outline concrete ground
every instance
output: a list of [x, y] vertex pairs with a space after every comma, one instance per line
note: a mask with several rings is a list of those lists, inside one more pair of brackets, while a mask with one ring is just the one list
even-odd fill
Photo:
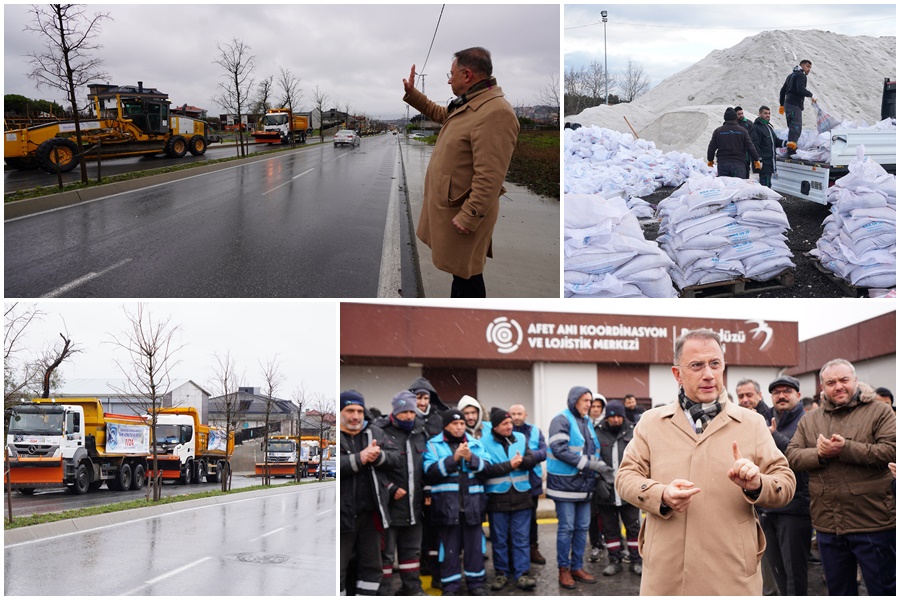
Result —
[[[500, 215], [493, 234], [493, 259], [488, 259], [484, 274], [488, 297], [521, 298], [560, 297], [560, 202], [552, 198], [544, 198], [530, 192], [527, 188], [507, 182], [503, 185], [508, 191], [500, 200]], [[400, 143], [414, 230], [418, 221], [422, 206], [425, 173], [433, 148], [423, 142], [408, 140], [401, 135]], [[430, 249], [416, 239], [425, 297], [449, 297], [452, 276], [435, 268], [432, 263]]]

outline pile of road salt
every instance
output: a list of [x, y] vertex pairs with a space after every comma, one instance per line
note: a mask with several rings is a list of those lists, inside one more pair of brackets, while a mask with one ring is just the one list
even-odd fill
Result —
[[831, 205], [831, 213], [823, 223], [824, 231], [812, 253], [822, 265], [853, 286], [872, 288], [891, 288], [896, 286], [896, 177], [886, 172], [881, 166], [864, 156], [864, 147], [859, 146], [856, 159], [848, 166], [849, 174], [841, 178], [828, 190], [827, 199]]
[[669, 272], [675, 284], [682, 289], [691, 286], [732, 281], [743, 278], [761, 281], [771, 279], [793, 266], [792, 254], [786, 243], [785, 231], [791, 227], [779, 202], [781, 195], [753, 181], [736, 178], [696, 174], [690, 177], [682, 187], [660, 203], [658, 209], [661, 219], [658, 243], [674, 263]]

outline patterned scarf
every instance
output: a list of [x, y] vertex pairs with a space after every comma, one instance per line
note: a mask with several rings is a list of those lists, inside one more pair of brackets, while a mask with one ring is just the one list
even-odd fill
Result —
[[687, 410], [690, 415], [691, 424], [694, 425], [695, 431], [698, 435], [702, 434], [710, 421], [716, 417], [721, 410], [721, 406], [718, 401], [711, 403], [703, 404], [692, 401], [686, 397], [683, 388], [679, 392], [679, 403], [683, 410]]
[[497, 85], [495, 78], [491, 77], [476, 83], [465, 92], [465, 93], [454, 99], [448, 104], [448, 114], [452, 114], [457, 109], [465, 105], [477, 92], [494, 87]]

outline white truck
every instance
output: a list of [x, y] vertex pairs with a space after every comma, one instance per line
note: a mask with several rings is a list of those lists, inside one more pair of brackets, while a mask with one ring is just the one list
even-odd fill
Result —
[[[230, 452], [233, 447], [233, 437], [226, 442], [224, 430], [202, 424], [197, 410], [192, 407], [161, 408], [157, 413], [156, 432], [157, 466], [164, 480], [175, 480], [183, 484], [198, 484], [205, 480], [210, 483], [218, 483], [227, 472], [226, 449]], [[146, 415], [146, 420], [150, 423], [150, 416]], [[149, 460], [152, 469], [152, 456]]]

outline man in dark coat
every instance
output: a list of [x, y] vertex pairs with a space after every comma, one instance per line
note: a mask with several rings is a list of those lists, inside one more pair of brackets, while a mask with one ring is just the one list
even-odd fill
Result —
[[740, 406], [755, 411], [764, 417], [767, 426], [771, 423], [773, 416], [772, 408], [767, 405], [763, 399], [760, 386], [757, 381], [750, 379], [742, 379], [737, 382], [736, 391], [737, 401]]
[[737, 115], [735, 110], [730, 107], [725, 110], [723, 125], [714, 131], [708, 147], [707, 154], [708, 166], [713, 167], [714, 158], [718, 163], [717, 173], [720, 177], [725, 176], [749, 179], [749, 173], [745, 159], [745, 153], [749, 153], [754, 162], [754, 166], [758, 168], [759, 155], [746, 129], [737, 123]]
[[[760, 510], [760, 520], [768, 543], [763, 557], [770, 565], [780, 596], [807, 596], [808, 570], [807, 558], [810, 550], [812, 529], [809, 507], [809, 473], [795, 470], [797, 484], [793, 500], [784, 507]], [[791, 376], [782, 376], [768, 385], [774, 407], [774, 416], [768, 425], [778, 449], [784, 454], [805, 412], [800, 400], [799, 381]]]
[[804, 108], [804, 99], [808, 96], [813, 104], [817, 100], [807, 88], [807, 77], [811, 69], [811, 60], [801, 60], [798, 66], [794, 67], [791, 74], [787, 77], [779, 93], [779, 113], [785, 115], [788, 127], [788, 140], [787, 147], [791, 150], [796, 150], [798, 141], [802, 131], [802, 112]]
[[750, 131], [751, 140], [759, 153], [761, 169], [756, 170], [759, 174], [759, 181], [761, 185], [772, 188], [772, 174], [777, 171], [775, 159], [776, 155], [777, 139], [773, 128], [770, 122], [771, 112], [768, 106], [760, 106], [759, 115], [754, 122]]
[[517, 589], [529, 591], [536, 587], [536, 579], [526, 574], [530, 565], [530, 520], [533, 502], [529, 472], [537, 464], [523, 433], [513, 432], [513, 421], [509, 412], [499, 408], [492, 408], [490, 418], [492, 429], [480, 438], [488, 460], [485, 470], [485, 483], [488, 500], [487, 508], [490, 525], [495, 578], [491, 586], [491, 590], [502, 590], [510, 580], [515, 581]]
[[625, 419], [636, 425], [641, 416], [645, 411], [645, 409], [638, 406], [636, 396], [630, 393], [625, 395], [622, 403], [625, 411]]
[[347, 594], [348, 586], [346, 581], [351, 561], [355, 561], [357, 577], [354, 590], [360, 595], [376, 595], [382, 576], [382, 561], [381, 556], [382, 530], [390, 526], [387, 491], [383, 487], [375, 471], [388, 471], [399, 467], [399, 454], [384, 448], [385, 437], [383, 431], [366, 420], [364, 397], [354, 389], [340, 393], [340, 489], [340, 588], [342, 595]]
[[395, 556], [397, 557], [401, 583], [400, 595], [425, 596], [420, 577], [420, 557], [423, 523], [423, 484], [424, 476], [423, 463], [426, 441], [424, 426], [416, 413], [416, 398], [411, 391], [403, 390], [393, 397], [391, 414], [376, 421], [375, 425], [385, 432], [385, 448], [396, 451], [400, 455], [399, 467], [392, 471], [378, 473], [389, 498], [389, 514], [391, 525], [384, 533], [384, 546], [382, 552], [384, 575], [378, 595], [394, 595], [390, 587]]

